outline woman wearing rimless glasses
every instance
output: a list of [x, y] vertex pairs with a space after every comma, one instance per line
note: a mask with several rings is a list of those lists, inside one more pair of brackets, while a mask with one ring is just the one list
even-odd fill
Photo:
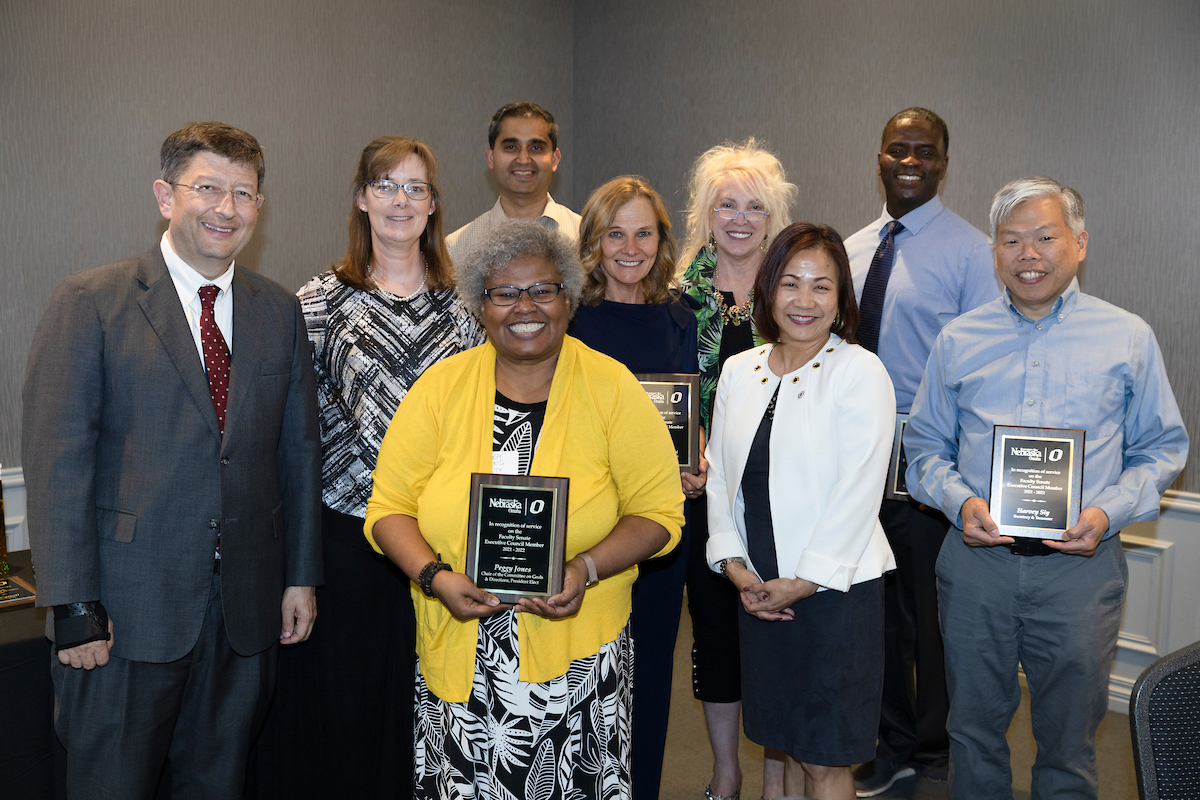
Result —
[[314, 348], [323, 453], [323, 527], [325, 587], [317, 589], [325, 635], [281, 659], [276, 715], [284, 729], [283, 714], [300, 714], [292, 733], [313, 743], [295, 742], [309, 760], [296, 775], [298, 796], [411, 797], [413, 686], [415, 671], [415, 626], [408, 579], [368, 546], [362, 532], [379, 446], [397, 407], [417, 378], [433, 363], [483, 342], [483, 332], [454, 292], [452, 267], [444, 239], [436, 160], [426, 144], [391, 135], [373, 140], [362, 152], [350, 196], [349, 241], [346, 255], [298, 292]]

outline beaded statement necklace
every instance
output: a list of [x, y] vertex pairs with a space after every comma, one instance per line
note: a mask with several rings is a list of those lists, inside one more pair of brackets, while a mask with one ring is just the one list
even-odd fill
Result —
[[732, 307], [728, 306], [724, 299], [721, 291], [713, 286], [712, 293], [725, 322], [734, 326], [738, 326], [744, 321], [751, 318], [754, 294], [752, 289], [746, 302]]
[[724, 322], [737, 327], [743, 322], [751, 318], [752, 314], [754, 295], [754, 291], [752, 287], [747, 300], [742, 304], [730, 307], [725, 301], [722, 293], [717, 287], [718, 276], [716, 262], [714, 253], [714, 267], [712, 283], [710, 291], [722, 315]]

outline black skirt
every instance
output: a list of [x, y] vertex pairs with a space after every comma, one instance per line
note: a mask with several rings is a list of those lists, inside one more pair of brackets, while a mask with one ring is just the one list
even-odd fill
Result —
[[314, 800], [335, 797], [375, 800], [412, 797], [414, 696], [416, 675], [415, 624], [409, 579], [386, 558], [372, 551], [363, 534], [363, 519], [322, 507], [324, 583], [316, 592], [318, 615], [310, 640], [281, 650], [275, 702], [251, 762], [247, 800]]
[[[840, 766], [870, 761], [875, 755], [883, 686], [883, 580], [876, 579], [852, 586], [849, 592], [822, 591], [793, 604], [794, 620], [771, 622], [761, 620], [738, 608], [744, 728], [747, 737], [757, 743], [787, 752], [800, 762], [829, 766]], [[769, 441], [775, 400], [767, 409], [749, 453], [742, 484], [748, 551], [763, 581], [778, 577], [774, 532], [768, 487]]]
[[852, 586], [847, 594], [832, 590], [817, 593], [794, 604], [794, 620], [768, 623], [743, 611], [739, 614], [744, 728], [749, 740], [789, 753], [800, 762], [838, 767], [872, 760], [875, 754], [883, 685], [883, 607], [882, 578]]

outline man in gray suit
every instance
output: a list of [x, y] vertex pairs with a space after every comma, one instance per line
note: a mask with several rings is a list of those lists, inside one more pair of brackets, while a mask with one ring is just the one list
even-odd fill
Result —
[[314, 586], [322, 581], [319, 534], [320, 450], [311, 355], [298, 302], [288, 290], [232, 262], [252, 236], [262, 201], [263, 153], [252, 135], [220, 123], [196, 123], [170, 135], [161, 148], [161, 177], [152, 188], [169, 227], [158, 245], [144, 255], [77, 273], [60, 282], [35, 333], [24, 390], [23, 462], [39, 605], [52, 606], [57, 731], [68, 752], [68, 792], [74, 797], [151, 798], [168, 758], [174, 798], [234, 798], [242, 795], [247, 754], [273, 690], [278, 646], [305, 640], [315, 619]]

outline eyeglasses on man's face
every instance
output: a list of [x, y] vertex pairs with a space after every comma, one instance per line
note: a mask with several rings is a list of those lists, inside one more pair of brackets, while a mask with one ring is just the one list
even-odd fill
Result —
[[172, 186], [190, 189], [206, 205], [218, 205], [223, 202], [226, 195], [231, 195], [235, 206], [243, 210], [255, 209], [260, 208], [265, 198], [261, 193], [256, 194], [243, 189], [228, 190], [208, 184], [171, 183]]
[[483, 291], [483, 296], [487, 297], [495, 306], [502, 307], [511, 306], [517, 304], [522, 293], [528, 294], [529, 298], [535, 303], [542, 305], [551, 304], [565, 287], [562, 283], [540, 282], [526, 288], [521, 288], [509, 285], [496, 286]]
[[381, 199], [390, 199], [395, 197], [401, 188], [409, 199], [417, 201], [428, 199], [432, 193], [432, 186], [428, 182], [420, 181], [412, 181], [402, 184], [397, 183], [388, 179], [378, 179], [368, 183], [374, 196]]

